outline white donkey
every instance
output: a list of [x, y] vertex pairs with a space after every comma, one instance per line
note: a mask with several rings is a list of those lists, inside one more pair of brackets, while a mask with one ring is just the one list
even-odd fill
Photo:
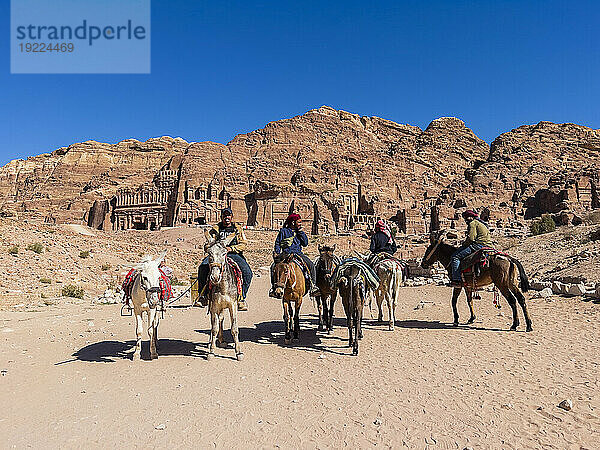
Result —
[[239, 334], [237, 318], [238, 310], [238, 293], [236, 277], [234, 271], [227, 261], [227, 248], [235, 237], [233, 234], [222, 241], [215, 238], [206, 230], [205, 235], [208, 241], [205, 245], [205, 250], [208, 254], [210, 270], [209, 279], [212, 286], [209, 293], [209, 303], [208, 307], [211, 318], [211, 333], [207, 358], [212, 360], [217, 340], [219, 346], [225, 347], [223, 336], [223, 323], [225, 316], [225, 310], [229, 311], [231, 323], [231, 332], [233, 337], [236, 357], [239, 362], [244, 358], [239, 342]]
[[388, 258], [376, 263], [373, 267], [380, 280], [380, 284], [378, 288], [375, 292], [375, 296], [378, 308], [378, 321], [383, 323], [383, 310], [382, 305], [385, 298], [389, 313], [389, 330], [393, 332], [395, 324], [395, 310], [399, 300], [400, 294], [400, 289], [404, 284], [404, 271], [399, 261], [395, 258]]
[[159, 322], [159, 314], [157, 310], [160, 300], [161, 291], [160, 284], [160, 275], [159, 266], [166, 254], [166, 250], [155, 260], [148, 256], [144, 257], [141, 262], [133, 266], [136, 271], [131, 292], [131, 296], [134, 315], [136, 319], [136, 343], [133, 353], [133, 360], [140, 359], [143, 324], [142, 313], [146, 312], [148, 320], [148, 327], [147, 331], [150, 339], [150, 359], [157, 359], [158, 357], [156, 346], [157, 342], [157, 330]]

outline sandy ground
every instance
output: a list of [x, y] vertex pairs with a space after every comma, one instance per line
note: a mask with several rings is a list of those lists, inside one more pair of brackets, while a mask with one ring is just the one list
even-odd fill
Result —
[[[119, 305], [93, 305], [88, 301], [64, 302], [35, 311], [2, 313], [0, 324], [0, 402], [0, 448], [158, 447], [181, 448], [273, 448], [382, 447], [439, 448], [600, 448], [600, 332], [598, 325], [600, 305], [576, 299], [529, 300], [535, 332], [506, 332], [511, 323], [508, 305], [504, 301], [501, 316], [492, 304], [492, 293], [485, 292], [477, 305], [478, 321], [472, 326], [450, 327], [449, 289], [440, 287], [404, 288], [398, 311], [396, 332], [367, 319], [359, 357], [350, 357], [340, 302], [336, 309], [336, 328], [332, 336], [316, 331], [316, 307], [309, 301], [303, 305], [300, 342], [287, 347], [283, 343], [280, 302], [266, 297], [266, 277], [256, 278], [249, 295], [250, 311], [241, 314], [241, 336], [246, 359], [237, 363], [232, 349], [219, 349], [217, 359], [206, 361], [209, 320], [203, 308], [170, 308], [159, 328], [159, 360], [131, 362], [126, 353], [134, 341], [133, 318], [119, 316]], [[559, 401], [572, 398], [574, 408], [568, 412], [557, 408]], [[467, 318], [466, 305], [460, 301], [461, 323]], [[413, 309], [422, 300], [429, 301], [423, 309]]]

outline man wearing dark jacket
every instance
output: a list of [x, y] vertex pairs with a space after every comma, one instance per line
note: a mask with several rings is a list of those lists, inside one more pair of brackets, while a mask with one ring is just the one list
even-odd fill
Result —
[[397, 251], [397, 246], [391, 234], [391, 232], [384, 222], [384, 221], [380, 219], [377, 222], [375, 226], [375, 232], [371, 238], [370, 248], [370, 252], [374, 254], [384, 252], [388, 253], [392, 255]]
[[[296, 254], [303, 260], [309, 271], [311, 280], [310, 295], [313, 296], [319, 293], [316, 283], [316, 272], [313, 262], [302, 252], [302, 248], [308, 246], [308, 238], [306, 234], [302, 229], [301, 216], [292, 212], [287, 218], [276, 239], [274, 247], [274, 256], [282, 254]], [[273, 287], [268, 295], [274, 297]], [[271, 283], [273, 286], [273, 271], [271, 271]]]

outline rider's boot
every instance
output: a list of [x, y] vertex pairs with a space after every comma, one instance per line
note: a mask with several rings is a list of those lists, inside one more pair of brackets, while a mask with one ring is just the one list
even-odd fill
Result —
[[248, 309], [247, 303], [245, 299], [246, 298], [240, 297], [238, 299], [238, 311], [247, 311]]

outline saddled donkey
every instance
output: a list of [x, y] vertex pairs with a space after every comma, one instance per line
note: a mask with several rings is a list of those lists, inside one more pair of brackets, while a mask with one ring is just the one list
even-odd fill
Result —
[[348, 346], [353, 348], [352, 354], [356, 356], [359, 350], [358, 340], [363, 338], [362, 325], [363, 310], [366, 294], [366, 284], [361, 271], [357, 265], [349, 265], [341, 271], [337, 280], [337, 284], [340, 294], [346, 315], [349, 337]]
[[334, 253], [337, 245], [329, 246], [325, 245], [323, 246], [319, 245], [318, 249], [320, 254], [315, 265], [316, 271], [316, 283], [319, 290], [319, 294], [316, 298], [319, 316], [318, 330], [326, 329], [328, 333], [332, 333], [333, 327], [334, 308], [337, 296], [337, 289], [334, 288], [331, 282], [332, 275], [340, 260]]
[[159, 270], [159, 266], [166, 254], [165, 250], [156, 260], [148, 256], [144, 257], [141, 262], [132, 266], [136, 270], [131, 291], [131, 299], [133, 307], [133, 311], [136, 321], [136, 342], [133, 353], [133, 360], [139, 359], [141, 355], [141, 346], [143, 327], [143, 321], [142, 314], [146, 312], [148, 320], [148, 326], [147, 330], [150, 340], [150, 359], [158, 359], [157, 346], [157, 330], [159, 323], [159, 312], [156, 307], [159, 306], [161, 292], [160, 281], [161, 275]]
[[[464, 286], [453, 288], [452, 304], [454, 319], [454, 326], [458, 326], [459, 317], [457, 307], [457, 300], [463, 287], [466, 294], [471, 316], [467, 323], [473, 323], [476, 317], [473, 308], [473, 290], [486, 286], [493, 283], [507, 300], [512, 310], [513, 316], [512, 331], [516, 330], [519, 324], [519, 320], [516, 306], [518, 302], [522, 309], [526, 324], [526, 331], [532, 331], [532, 324], [527, 310], [524, 293], [529, 289], [529, 282], [522, 264], [514, 258], [502, 253], [489, 255], [489, 263], [473, 280], [473, 275], [465, 276]], [[438, 260], [448, 271], [450, 276], [450, 265], [451, 255], [458, 249], [445, 242], [446, 232], [441, 232], [437, 235], [431, 234], [431, 242], [425, 253], [421, 264], [424, 269], [430, 266]], [[517, 274], [520, 278], [520, 284], [517, 278]]]
[[400, 289], [404, 284], [405, 280], [404, 278], [405, 274], [403, 267], [402, 262], [392, 256], [383, 259], [373, 264], [373, 268], [380, 280], [380, 285], [375, 291], [375, 296], [378, 309], [378, 321], [383, 323], [383, 301], [385, 300], [388, 308], [389, 318], [388, 327], [390, 331], [394, 331], [395, 321], [395, 313], [396, 307], [399, 301], [400, 293]]
[[208, 254], [210, 271], [209, 275], [210, 285], [208, 309], [211, 317], [211, 332], [207, 359], [213, 359], [217, 340], [220, 347], [226, 347], [223, 336], [223, 324], [225, 316], [225, 311], [229, 311], [231, 323], [231, 331], [237, 360], [241, 361], [243, 357], [239, 341], [239, 332], [237, 319], [238, 311], [238, 284], [234, 270], [227, 260], [227, 248], [235, 237], [233, 234], [224, 240], [218, 240], [207, 231], [205, 235], [207, 239], [205, 250]]
[[292, 330], [294, 340], [299, 339], [299, 313], [302, 303], [303, 296], [307, 293], [305, 278], [301, 268], [298, 264], [294, 262], [293, 254], [279, 256], [275, 259], [273, 271], [274, 275], [274, 293], [277, 298], [282, 298], [283, 318], [285, 325], [285, 334], [284, 343], [289, 344], [292, 337]]

